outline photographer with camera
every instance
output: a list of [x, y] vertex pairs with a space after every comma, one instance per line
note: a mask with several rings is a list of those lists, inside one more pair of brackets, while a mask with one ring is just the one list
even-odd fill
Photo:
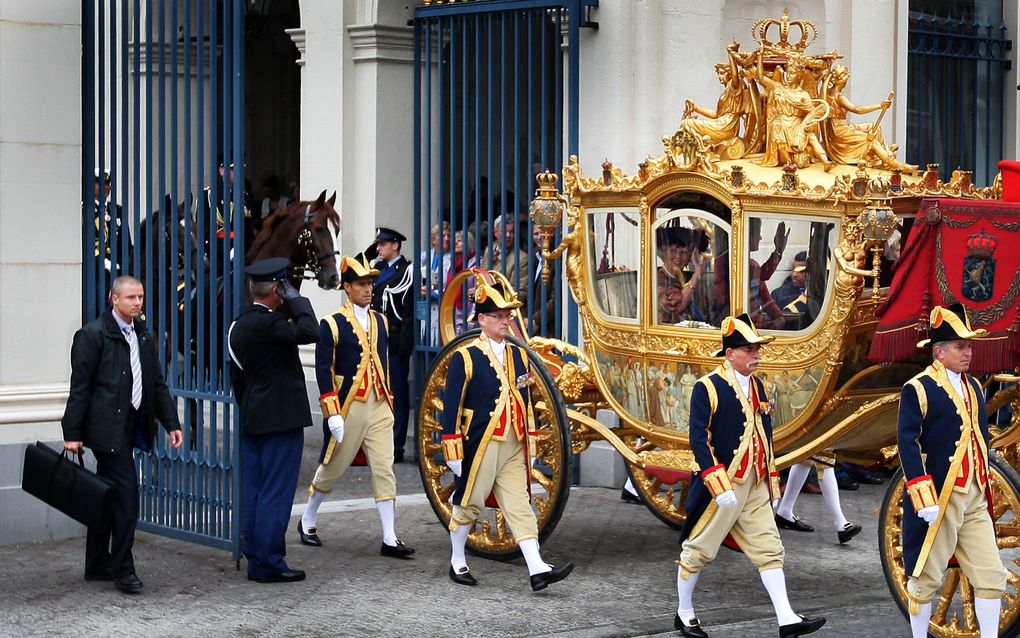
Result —
[[[290, 516], [302, 457], [304, 429], [312, 424], [303, 371], [297, 346], [315, 342], [318, 335], [318, 324], [309, 300], [301, 296], [287, 279], [288, 262], [287, 258], [269, 258], [254, 263], [245, 268], [253, 301], [231, 325], [227, 338], [231, 361], [232, 386], [240, 408], [243, 497], [242, 529], [244, 554], [248, 562], [248, 579], [262, 583], [293, 582], [305, 579], [304, 571], [290, 569], [285, 561], [285, 535]], [[292, 317], [289, 321], [283, 312], [274, 312], [285, 303]]]

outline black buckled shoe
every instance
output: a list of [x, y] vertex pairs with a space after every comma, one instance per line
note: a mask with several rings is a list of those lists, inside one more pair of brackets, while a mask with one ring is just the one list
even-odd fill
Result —
[[299, 534], [301, 544], [311, 546], [321, 547], [322, 543], [317, 534], [317, 529], [313, 527], [309, 528], [307, 534], [303, 528], [303, 522], [299, 519], [297, 530]]
[[140, 593], [143, 588], [143, 584], [137, 576], [137, 575], [133, 573], [122, 577], [114, 577], [113, 581], [116, 588], [125, 593], [134, 594]]
[[802, 522], [800, 518], [795, 516], [792, 521], [776, 513], [775, 517], [775, 521], [778, 528], [802, 532], [813, 532], [814, 528], [806, 523]]
[[826, 622], [825, 617], [811, 618], [800, 616], [802, 618], [801, 622], [788, 625], [781, 625], [779, 634], [781, 638], [794, 638], [813, 633], [822, 627]]
[[302, 581], [306, 578], [305, 572], [301, 570], [296, 570], [288, 569], [288, 570], [263, 576], [249, 575], [248, 579], [264, 584], [271, 583], [286, 583]]
[[391, 546], [384, 543], [381, 546], [380, 554], [384, 556], [396, 558], [408, 558], [415, 553], [414, 549], [407, 546], [401, 541], [397, 539], [396, 544], [397, 545]]
[[462, 571], [456, 571], [451, 564], [449, 571], [449, 576], [452, 581], [460, 585], [473, 586], [478, 585], [477, 581], [470, 572], [468, 568], [465, 566]]
[[530, 583], [533, 591], [539, 591], [544, 589], [551, 584], [565, 579], [572, 571], [574, 567], [573, 562], [568, 562], [561, 566], [552, 568], [550, 572], [544, 572], [530, 576]]
[[708, 638], [708, 634], [701, 628], [699, 620], [695, 617], [686, 622], [681, 619], [677, 613], [674, 620], [674, 628], [680, 631], [682, 636], [689, 638]]
[[852, 521], [848, 521], [842, 530], [837, 530], [838, 539], [840, 544], [844, 544], [860, 533], [862, 529], [861, 525]]

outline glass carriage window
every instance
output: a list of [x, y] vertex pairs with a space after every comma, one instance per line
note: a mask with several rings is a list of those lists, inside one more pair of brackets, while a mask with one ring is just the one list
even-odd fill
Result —
[[752, 214], [748, 216], [747, 233], [748, 260], [744, 266], [748, 293], [745, 310], [759, 329], [793, 331], [807, 329], [819, 318], [831, 287], [830, 277], [833, 269], [832, 254], [838, 234], [836, 222], [799, 218], [791, 220], [770, 216]]
[[727, 276], [719, 277], [719, 262], [727, 259], [729, 247], [729, 225], [702, 210], [688, 208], [672, 209], [657, 208], [653, 231], [655, 276], [653, 280], [655, 297], [653, 315], [655, 323], [694, 328], [715, 329], [719, 327], [723, 318], [729, 314]]
[[617, 318], [636, 320], [638, 315], [638, 288], [640, 261], [640, 215], [637, 208], [588, 210], [588, 218], [590, 243], [589, 250], [589, 267], [592, 274], [592, 285], [598, 308], [605, 315]]

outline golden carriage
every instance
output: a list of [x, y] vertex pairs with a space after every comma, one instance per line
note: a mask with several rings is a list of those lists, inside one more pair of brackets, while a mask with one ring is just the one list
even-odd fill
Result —
[[[840, 95], [849, 75], [836, 53], [808, 54], [814, 24], [783, 18], [757, 22], [753, 31], [757, 49], [743, 53], [735, 43], [727, 48], [728, 62], [717, 66], [724, 92], [715, 111], [689, 102], [678, 130], [663, 138], [664, 155], [641, 162], [635, 175], [626, 175], [607, 161], [600, 176], [585, 176], [575, 156], [563, 169], [563, 195], [556, 190], [557, 175], [541, 173], [530, 219], [550, 238], [559, 229], [565, 212], [568, 231], [546, 259], [564, 259], [566, 277], [582, 321], [582, 345], [529, 335], [523, 318], [517, 327], [536, 371], [537, 464], [533, 470], [533, 499], [543, 540], [552, 532], [568, 499], [572, 458], [597, 441], [607, 441], [625, 458], [630, 476], [652, 513], [674, 527], [683, 523], [688, 473], [698, 471], [688, 447], [688, 402], [695, 380], [718, 366], [720, 324], [725, 316], [749, 312], [761, 332], [777, 337], [764, 351], [760, 372], [774, 401], [774, 441], [779, 468], [822, 454], [868, 465], [896, 464], [896, 419], [900, 386], [923, 368], [923, 359], [874, 363], [867, 359], [879, 320], [875, 311], [889, 298], [889, 272], [910, 232], [921, 201], [927, 197], [995, 198], [1000, 187], [977, 189], [962, 170], [943, 184], [934, 165], [922, 172], [894, 160], [895, 149], [884, 146], [877, 123], [849, 124], [846, 113], [886, 112], [893, 97], [867, 108], [854, 105]], [[994, 423], [996, 530], [1010, 577], [1001, 626], [1006, 636], [1020, 629], [1020, 520], [1020, 477], [1016, 472], [1016, 377], [988, 378], [995, 389], [988, 408], [1003, 423]], [[445, 467], [439, 442], [443, 387], [451, 352], [477, 332], [455, 335], [451, 298], [475, 272], [467, 270], [452, 281], [440, 309], [440, 331], [445, 345], [428, 373], [419, 408], [418, 438], [422, 481], [439, 520], [449, 522], [453, 477]], [[977, 636], [971, 590], [958, 570], [951, 570], [932, 617], [931, 633], [940, 636]], [[882, 561], [889, 587], [902, 610], [906, 600], [899, 532], [903, 480], [894, 476], [880, 515]], [[497, 508], [479, 522], [468, 540], [471, 551], [490, 557], [512, 556], [517, 549]], [[802, 295], [789, 303], [777, 297], [796, 256], [802, 278]], [[800, 31], [800, 41], [790, 41], [791, 29]], [[599, 418], [602, 409], [616, 417]]]

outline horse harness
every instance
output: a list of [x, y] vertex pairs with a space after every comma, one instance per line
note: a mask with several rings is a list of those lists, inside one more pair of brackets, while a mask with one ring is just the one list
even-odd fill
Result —
[[[305, 254], [305, 261], [303, 265], [291, 267], [291, 273], [293, 277], [309, 280], [315, 280], [322, 268], [322, 262], [332, 257], [339, 256], [340, 252], [335, 250], [317, 255], [313, 241], [310, 225], [313, 215], [311, 204], [307, 204], [304, 216], [304, 225], [298, 237], [298, 244]], [[311, 275], [304, 274], [310, 270]]]

